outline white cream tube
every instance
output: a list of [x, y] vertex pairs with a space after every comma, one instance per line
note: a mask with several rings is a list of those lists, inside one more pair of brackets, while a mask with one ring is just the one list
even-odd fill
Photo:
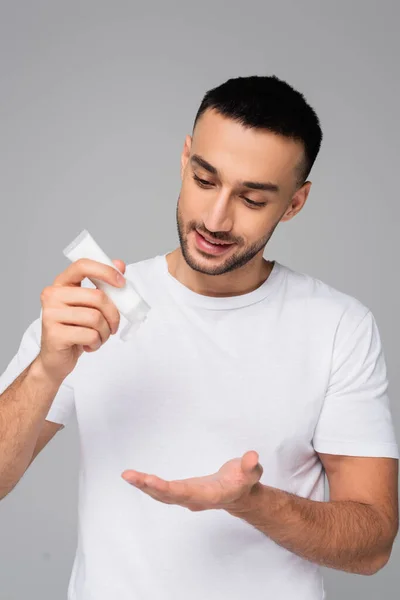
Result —
[[[140, 325], [147, 317], [150, 307], [138, 293], [131, 282], [127, 278], [124, 288], [118, 288], [102, 280], [95, 278], [87, 278], [98, 288], [105, 292], [109, 298], [113, 301], [119, 311], [128, 321], [127, 325], [122, 331], [120, 336], [123, 341], [130, 339], [134, 334]], [[82, 258], [88, 258], [109, 265], [119, 272], [119, 270], [99, 246], [87, 230], [85, 229], [63, 250], [63, 254], [72, 262]]]

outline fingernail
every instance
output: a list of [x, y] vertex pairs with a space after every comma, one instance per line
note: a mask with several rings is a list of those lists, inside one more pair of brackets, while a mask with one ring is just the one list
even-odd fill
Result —
[[125, 285], [125, 279], [122, 275], [118, 273], [117, 276], [117, 283], [122, 286]]

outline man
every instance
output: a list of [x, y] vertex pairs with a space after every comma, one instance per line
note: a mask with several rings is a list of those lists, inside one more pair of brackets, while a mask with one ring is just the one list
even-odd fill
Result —
[[[201, 103], [191, 137], [186, 137], [181, 159], [182, 184], [177, 207], [179, 246], [174, 251], [132, 264], [114, 261], [152, 308], [133, 340], [124, 343], [116, 333], [120, 323], [116, 307], [98, 290], [80, 286], [85, 277], [99, 277], [117, 286], [114, 268], [86, 259], [71, 264], [41, 293], [42, 315], [27, 328], [19, 349], [2, 376], [0, 435], [0, 486], [2, 497], [11, 491], [34, 458], [76, 410], [81, 439], [81, 466], [78, 546], [69, 588], [69, 600], [151, 599], [240, 600], [250, 597], [292, 600], [323, 600], [325, 594], [320, 565], [362, 575], [373, 575], [387, 563], [398, 528], [398, 453], [387, 392], [386, 367], [377, 325], [371, 311], [359, 301], [318, 280], [263, 257], [264, 249], [278, 223], [292, 219], [304, 206], [312, 184], [306, 180], [319, 151], [322, 135], [318, 118], [301, 94], [275, 76], [234, 78], [207, 93]], [[324, 500], [324, 473], [329, 480], [330, 500]]]

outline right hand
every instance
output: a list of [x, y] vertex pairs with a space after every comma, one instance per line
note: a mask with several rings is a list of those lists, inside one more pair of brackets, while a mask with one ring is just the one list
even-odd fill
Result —
[[[86, 277], [100, 279], [116, 287], [123, 287], [117, 281], [118, 272], [111, 266], [89, 259], [79, 259], [71, 264], [56, 277], [52, 285], [44, 288], [41, 293], [42, 315], [42, 327], [41, 348], [38, 357], [45, 372], [52, 380], [60, 384], [75, 367], [79, 358], [84, 351], [90, 352], [99, 349], [119, 327], [120, 315], [116, 306], [103, 291], [97, 288], [81, 288], [81, 282]], [[125, 273], [126, 264], [121, 260], [112, 260], [120, 273]]]

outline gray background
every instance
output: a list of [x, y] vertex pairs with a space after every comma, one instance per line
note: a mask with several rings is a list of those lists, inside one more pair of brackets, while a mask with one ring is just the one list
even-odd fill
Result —
[[[212, 2], [44, 1], [14, 0], [0, 3], [0, 181], [1, 324], [0, 373], [17, 350], [23, 331], [40, 313], [40, 293], [68, 263], [61, 250], [85, 227], [112, 257], [132, 262], [169, 251], [178, 245], [174, 212], [180, 185], [179, 162], [185, 134], [190, 133], [193, 119], [205, 91], [236, 75], [275, 74], [303, 92], [320, 117], [324, 135], [322, 149], [310, 177], [313, 184], [305, 209], [292, 221], [279, 225], [264, 255], [312, 275], [360, 299], [373, 311], [381, 331], [391, 382], [392, 411], [398, 433], [400, 394], [397, 243], [399, 221], [398, 178], [399, 140], [399, 4], [394, 1], [346, 1]], [[78, 440], [75, 422], [58, 434], [0, 506], [0, 600], [40, 599], [56, 600], [65, 598], [76, 543]], [[373, 578], [324, 569], [328, 599], [397, 599], [400, 549], [397, 540], [389, 564]]]

